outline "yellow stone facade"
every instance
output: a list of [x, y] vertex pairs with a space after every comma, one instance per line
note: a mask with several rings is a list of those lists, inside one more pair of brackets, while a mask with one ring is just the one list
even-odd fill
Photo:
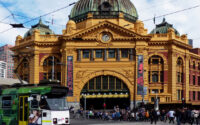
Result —
[[[186, 103], [191, 103], [194, 105], [199, 105], [200, 103], [199, 97], [200, 87], [198, 84], [198, 77], [200, 74], [199, 66], [200, 62], [200, 55], [190, 52], [194, 50], [188, 43], [188, 39], [186, 35], [177, 36], [171, 27], [166, 34], [148, 34], [142, 21], [137, 20], [135, 23], [125, 20], [122, 13], [120, 14], [120, 18], [116, 19], [95, 19], [91, 18], [93, 15], [89, 13], [87, 19], [81, 22], [77, 23], [71, 20], [68, 21], [66, 27], [61, 35], [41, 35], [39, 30], [35, 30], [31, 36], [24, 38], [21, 36], [17, 36], [15, 45], [12, 49], [19, 58], [15, 58], [15, 68], [25, 56], [28, 61], [29, 72], [27, 71], [29, 83], [37, 84], [43, 79], [45, 70], [44, 66], [44, 62], [49, 56], [53, 56], [60, 60], [61, 84], [66, 87], [67, 83], [67, 56], [73, 56], [73, 96], [68, 98], [69, 102], [80, 103], [81, 92], [85, 84], [90, 80], [98, 76], [104, 76], [108, 75], [116, 77], [122, 80], [127, 86], [129, 90], [129, 98], [132, 105], [134, 101], [141, 102], [142, 96], [137, 94], [137, 73], [139, 69], [137, 68], [138, 60], [138, 55], [143, 55], [144, 59], [143, 71], [144, 79], [144, 85], [147, 89], [147, 93], [144, 97], [145, 102], [153, 103], [152, 98], [159, 97], [160, 99], [160, 104], [183, 103], [181, 102], [182, 96], [186, 101]], [[112, 58], [107, 58], [106, 62], [103, 58], [95, 58], [95, 52], [92, 53], [94, 58], [83, 58], [83, 52], [79, 55], [78, 50], [83, 50], [81, 49], [94, 50], [99, 49], [106, 50], [107, 55], [109, 49], [133, 49], [134, 51], [133, 59], [127, 58], [122, 58], [119, 53], [120, 59]], [[182, 74], [181, 78], [183, 78], [182, 84], [177, 82], [178, 77], [177, 74], [178, 69], [177, 66], [178, 57], [182, 59], [181, 70], [179, 74]], [[154, 56], [158, 57], [163, 60], [156, 65], [149, 63], [151, 57]], [[151, 81], [157, 75], [151, 76], [154, 73], [157, 73], [157, 69], [164, 76], [162, 80], [159, 74], [157, 83]], [[108, 33], [110, 36], [109, 40], [105, 42], [102, 38], [103, 33]], [[191, 83], [193, 77], [189, 75], [196, 75], [196, 84]], [[193, 68], [193, 61], [196, 65], [195, 69]], [[191, 93], [195, 93], [196, 94], [195, 98]], [[184, 93], [180, 93], [183, 89]], [[152, 74], [149, 75], [151, 70]]]

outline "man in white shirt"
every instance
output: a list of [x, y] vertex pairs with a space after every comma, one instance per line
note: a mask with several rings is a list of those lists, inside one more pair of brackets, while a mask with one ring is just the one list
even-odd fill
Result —
[[169, 116], [169, 123], [173, 122], [174, 125], [174, 116], [175, 112], [172, 110], [171, 110], [168, 112]]

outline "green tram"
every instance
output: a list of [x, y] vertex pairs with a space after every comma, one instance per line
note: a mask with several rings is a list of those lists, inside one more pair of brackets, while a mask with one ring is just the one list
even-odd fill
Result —
[[36, 125], [34, 124], [43, 125], [65, 125], [70, 124], [69, 110], [68, 109], [66, 98], [68, 92], [68, 88], [67, 87], [63, 87], [58, 84], [54, 82], [51, 82], [47, 81], [49, 82], [44, 82], [37, 85], [26, 84], [28, 85], [17, 84], [10, 86], [0, 86], [0, 125]]

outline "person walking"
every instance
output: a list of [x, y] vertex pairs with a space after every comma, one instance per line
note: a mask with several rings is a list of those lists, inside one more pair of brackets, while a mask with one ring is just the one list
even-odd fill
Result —
[[177, 123], [177, 125], [181, 125], [181, 118], [182, 114], [180, 110], [181, 109], [177, 109], [175, 114]]
[[156, 125], [157, 121], [157, 113], [155, 109], [153, 109], [150, 113], [151, 124], [153, 124], [153, 121]]
[[175, 112], [172, 110], [171, 110], [167, 113], [169, 113], [169, 123], [173, 122], [174, 125], [174, 116]]

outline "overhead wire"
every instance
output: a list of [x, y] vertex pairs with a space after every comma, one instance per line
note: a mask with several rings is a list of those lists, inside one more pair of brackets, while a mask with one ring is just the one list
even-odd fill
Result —
[[185, 11], [193, 9], [200, 7], [200, 4], [192, 7], [191, 7], [180, 10], [169, 13], [157, 16], [156, 16], [153, 18], [151, 18], [143, 20], [143, 22], [153, 20], [155, 18], [159, 18], [171, 15]]
[[32, 19], [27, 21], [21, 24], [25, 24], [31, 22], [40, 18], [51, 14], [57, 12], [66, 8], [70, 6], [75, 4], [77, 2], [74, 2], [70, 4], [61, 8], [55, 10], [48, 13], [44, 14]]
[[[61, 8], [55, 10], [48, 13], [42, 15], [35, 18], [31, 18], [33, 19], [27, 21], [21, 24], [25, 24], [38, 19], [45, 16], [49, 15], [53, 13], [55, 13], [68, 7], [75, 4], [77, 2], [74, 2], [70, 4]], [[0, 33], [3, 33], [8, 31], [12, 29], [13, 29], [13, 27], [8, 29], [7, 29], [1, 32]], [[7, 8], [12, 15], [16, 15], [14, 14]], [[5, 23], [0, 21], [0, 23], [2, 23], [10, 25], [11, 24]], [[2, 3], [3, 7], [4, 5], [1, 0], [0, 1]], [[17, 16], [21, 16], [22, 15], [17, 14]], [[22, 16], [24, 17], [25, 17], [27, 16]]]
[[5, 20], [11, 16], [13, 15], [9, 15], [4, 18], [0, 20], [0, 22], [4, 21]]

